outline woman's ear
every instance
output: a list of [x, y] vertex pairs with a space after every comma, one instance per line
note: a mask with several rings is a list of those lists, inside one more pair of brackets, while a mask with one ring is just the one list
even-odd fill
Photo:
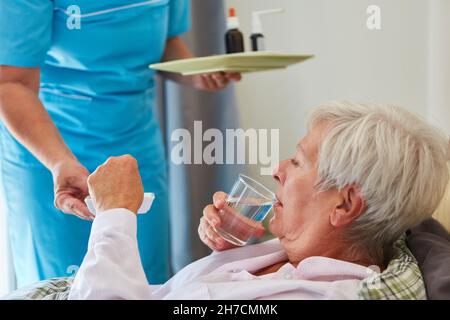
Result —
[[337, 203], [330, 216], [330, 223], [335, 227], [341, 227], [346, 225], [350, 223], [355, 219], [360, 216], [364, 209], [365, 205], [365, 201], [360, 192], [360, 188], [354, 185], [350, 185], [339, 191], [338, 203]]

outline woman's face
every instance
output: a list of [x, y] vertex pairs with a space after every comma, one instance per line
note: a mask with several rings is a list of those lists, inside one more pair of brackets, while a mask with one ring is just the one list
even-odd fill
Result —
[[[270, 231], [279, 239], [289, 254], [290, 249], [307, 256], [315, 254], [314, 250], [323, 249], [324, 239], [330, 231], [329, 214], [336, 206], [336, 191], [331, 190], [319, 192], [315, 185], [317, 177], [317, 159], [320, 141], [325, 130], [325, 123], [314, 127], [298, 144], [296, 151], [292, 157], [280, 163], [273, 175], [279, 184], [276, 193], [278, 201], [274, 206], [274, 215], [269, 225]], [[305, 257], [298, 256], [300, 260]]]

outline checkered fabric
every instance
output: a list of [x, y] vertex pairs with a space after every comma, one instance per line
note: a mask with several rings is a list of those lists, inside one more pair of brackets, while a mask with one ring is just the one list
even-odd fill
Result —
[[380, 273], [375, 273], [362, 281], [358, 295], [360, 299], [369, 300], [422, 300], [427, 299], [424, 282], [418, 264], [416, 260], [407, 246], [404, 237], [394, 243], [393, 250], [394, 248], [393, 257], [389, 263], [387, 269]]
[[15, 291], [2, 299], [7, 300], [67, 300], [69, 295], [70, 287], [73, 281], [73, 277], [64, 277], [60, 278], [54, 278], [38, 282], [28, 286]]

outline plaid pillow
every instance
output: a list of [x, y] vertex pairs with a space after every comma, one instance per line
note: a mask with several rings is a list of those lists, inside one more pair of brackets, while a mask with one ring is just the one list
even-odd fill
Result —
[[417, 261], [407, 246], [403, 236], [393, 244], [393, 258], [389, 263], [387, 269], [380, 273], [374, 273], [362, 281], [359, 293], [358, 292], [359, 299], [378, 300], [422, 300], [427, 299], [424, 282]]
[[3, 298], [5, 300], [67, 300], [69, 295], [70, 287], [73, 281], [73, 277], [64, 277], [60, 278], [54, 278], [38, 282], [28, 286], [20, 289], [13, 292], [9, 295]]

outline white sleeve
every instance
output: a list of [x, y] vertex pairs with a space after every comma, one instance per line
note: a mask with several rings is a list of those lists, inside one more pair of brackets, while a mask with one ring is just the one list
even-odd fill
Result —
[[125, 209], [112, 209], [97, 214], [92, 226], [87, 253], [76, 275], [69, 294], [69, 299], [152, 299], [152, 293], [142, 266], [137, 243], [137, 219], [134, 213]]

